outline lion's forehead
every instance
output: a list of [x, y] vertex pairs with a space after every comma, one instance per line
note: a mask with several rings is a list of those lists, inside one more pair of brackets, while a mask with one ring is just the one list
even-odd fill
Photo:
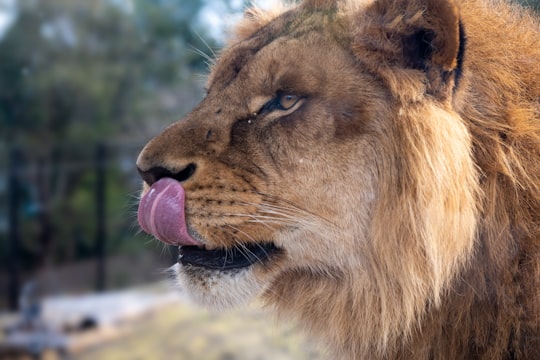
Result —
[[[338, 15], [319, 12], [300, 12], [292, 10], [283, 14], [273, 21], [260, 29], [250, 37], [228, 46], [223, 50], [209, 76], [207, 88], [211, 90], [215, 89], [221, 91], [230, 85], [248, 65], [255, 61], [263, 60], [263, 64], [270, 75], [275, 72], [280, 64], [289, 65], [294, 62], [303, 67], [298, 66], [295, 70], [303, 70], [306, 64], [298, 63], [308, 55], [313, 56], [317, 51], [324, 41], [334, 43], [344, 43], [346, 37], [341, 35], [346, 32], [340, 30], [328, 29], [328, 27], [337, 28], [336, 21], [328, 21], [324, 18], [337, 16]], [[268, 63], [273, 60], [273, 67]], [[263, 52], [264, 56], [257, 56]]]

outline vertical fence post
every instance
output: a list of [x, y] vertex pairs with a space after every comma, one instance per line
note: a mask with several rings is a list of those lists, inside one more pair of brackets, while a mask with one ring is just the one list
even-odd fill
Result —
[[22, 158], [20, 152], [17, 148], [11, 148], [9, 152], [8, 188], [9, 200], [9, 208], [8, 212], [9, 220], [9, 240], [7, 260], [7, 267], [9, 279], [8, 282], [8, 301], [9, 309], [15, 311], [18, 307], [18, 300], [20, 287], [19, 270], [19, 255], [20, 229], [19, 225], [20, 203], [20, 171]]
[[96, 272], [96, 290], [100, 292], [105, 290], [106, 282], [106, 215], [106, 155], [107, 157], [105, 144], [99, 143], [96, 147], [96, 231], [96, 239], [95, 246], [97, 271]]

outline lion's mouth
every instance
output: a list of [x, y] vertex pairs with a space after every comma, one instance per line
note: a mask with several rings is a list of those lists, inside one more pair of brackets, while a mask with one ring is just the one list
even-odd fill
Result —
[[244, 245], [237, 247], [227, 249], [221, 248], [209, 250], [196, 246], [181, 246], [179, 252], [179, 263], [185, 266], [192, 266], [205, 268], [215, 270], [229, 270], [246, 268], [257, 263], [264, 264], [274, 255], [281, 251], [272, 243], [267, 244], [262, 244]]
[[257, 263], [264, 263], [273, 255], [281, 251], [273, 243], [251, 244], [240, 244], [235, 247], [227, 248], [207, 249], [201, 240], [193, 237], [188, 230], [188, 226], [185, 220], [185, 191], [179, 182], [170, 178], [163, 178], [153, 184], [140, 200], [138, 212], [138, 220], [141, 227], [144, 231], [153, 235], [158, 239], [170, 245], [176, 245], [180, 246], [179, 259], [179, 264], [218, 270], [226, 270], [246, 268]]

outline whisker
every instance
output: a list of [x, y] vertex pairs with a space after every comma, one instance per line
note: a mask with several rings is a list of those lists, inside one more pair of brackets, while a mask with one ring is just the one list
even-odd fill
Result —
[[260, 204], [251, 204], [252, 206], [256, 206], [268, 208], [272, 208], [277, 209], [283, 211], [289, 211], [293, 214], [299, 214], [303, 217], [308, 217], [313, 219], [317, 222], [321, 220], [330, 225], [335, 226], [333, 222], [319, 215], [313, 213], [296, 205], [290, 201], [289, 201], [278, 196], [273, 195], [260, 192], [254, 192], [261, 196], [274, 202], [274, 205], [267, 202]]
[[[262, 260], [245, 245], [233, 236], [233, 238], [236, 244], [234, 245], [237, 250], [243, 254], [246, 258], [257, 261], [258, 262], [262, 262]], [[229, 227], [234, 230], [243, 234], [250, 240], [255, 244], [259, 246], [262, 246], [261, 245], [257, 243], [254, 238], [245, 232], [231, 225], [227, 225], [227, 227]], [[232, 232], [231, 235], [233, 235]]]
[[260, 204], [252, 203], [244, 203], [247, 205], [252, 206], [256, 206], [259, 208], [259, 212], [264, 215], [257, 214], [253, 215], [255, 218], [262, 219], [267, 222], [276, 222], [284, 224], [289, 224], [303, 225], [308, 227], [321, 226], [321, 219], [328, 225], [334, 226], [332, 223], [319, 216], [313, 216], [309, 213], [306, 213], [298, 208], [278, 206], [265, 203]]
[[188, 50], [193, 53], [200, 56], [205, 60], [205, 64], [209, 67], [210, 67], [215, 64], [215, 59], [214, 59], [209, 55], [194, 46], [190, 46], [190, 47]]
[[218, 57], [213, 49], [201, 35], [196, 31], [194, 31], [195, 34], [208, 49], [209, 50], [211, 54], [214, 59]]
[[269, 216], [262, 216], [254, 214], [250, 214], [228, 213], [224, 213], [223, 216], [242, 218], [247, 218], [246, 222], [257, 223], [259, 223], [267, 227], [272, 230], [276, 230], [275, 228], [269, 225], [269, 223], [275, 223], [280, 224], [278, 223], [288, 224], [295, 223], [292, 221], [288, 222], [284, 221], [280, 221], [281, 219]]

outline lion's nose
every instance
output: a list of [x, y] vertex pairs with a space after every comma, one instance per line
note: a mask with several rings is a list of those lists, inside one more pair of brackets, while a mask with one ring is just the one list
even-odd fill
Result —
[[196, 166], [194, 163], [190, 163], [179, 171], [173, 171], [167, 168], [159, 166], [153, 167], [147, 170], [143, 170], [139, 167], [137, 168], [139, 173], [144, 181], [150, 186], [159, 180], [163, 178], [172, 178], [180, 182], [183, 182], [187, 180], [194, 174], [196, 170]]

